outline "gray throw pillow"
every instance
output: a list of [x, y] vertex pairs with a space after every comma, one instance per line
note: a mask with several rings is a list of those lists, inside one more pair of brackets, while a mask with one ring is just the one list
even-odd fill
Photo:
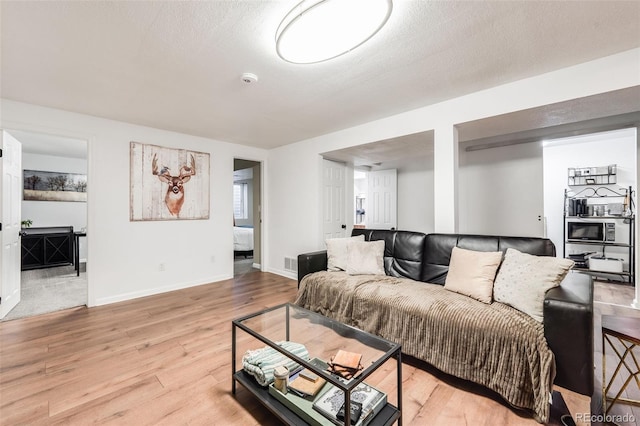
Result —
[[325, 241], [327, 248], [327, 271], [345, 271], [347, 268], [347, 243], [350, 241], [364, 241], [364, 235], [360, 235], [353, 237], [328, 239]]
[[367, 242], [349, 241], [347, 245], [347, 267], [346, 272], [350, 275], [385, 275], [383, 258], [384, 254], [385, 244], [384, 240]]
[[522, 253], [517, 250], [509, 248], [506, 252], [504, 260], [498, 272], [494, 285], [494, 300], [511, 306], [531, 316], [539, 322], [543, 322], [543, 307], [545, 294], [550, 289], [558, 286], [575, 263], [568, 259], [545, 256], [538, 256]]

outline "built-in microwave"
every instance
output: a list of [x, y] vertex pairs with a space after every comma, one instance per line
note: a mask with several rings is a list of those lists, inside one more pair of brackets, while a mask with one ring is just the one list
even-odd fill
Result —
[[595, 221], [585, 222], [569, 221], [567, 224], [567, 241], [594, 241], [615, 242], [615, 223], [607, 222], [593, 222]]

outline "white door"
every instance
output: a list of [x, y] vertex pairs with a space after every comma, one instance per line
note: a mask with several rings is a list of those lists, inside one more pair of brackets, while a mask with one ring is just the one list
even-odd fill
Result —
[[0, 286], [0, 318], [4, 318], [20, 301], [21, 245], [20, 241], [21, 221], [21, 205], [22, 173], [21, 169], [22, 149], [20, 142], [5, 131], [1, 132], [2, 157], [0, 163], [0, 174], [2, 178], [2, 192], [0, 214], [0, 222], [2, 226], [0, 233], [2, 252], [0, 259], [0, 275], [2, 279]]
[[346, 227], [346, 165], [328, 160], [323, 160], [323, 239], [345, 237]]
[[396, 229], [397, 225], [397, 169], [390, 169], [388, 170], [374, 171], [368, 172], [367, 204], [365, 217], [366, 223], [366, 227], [370, 229]]

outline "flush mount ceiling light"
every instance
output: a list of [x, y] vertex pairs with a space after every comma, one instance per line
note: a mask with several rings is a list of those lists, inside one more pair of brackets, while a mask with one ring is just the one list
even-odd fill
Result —
[[392, 11], [392, 0], [304, 0], [289, 12], [282, 21], [276, 33], [276, 49], [279, 56], [286, 61], [299, 64], [307, 64], [320, 62], [337, 57], [350, 51], [367, 41], [381, 29], [387, 21]]

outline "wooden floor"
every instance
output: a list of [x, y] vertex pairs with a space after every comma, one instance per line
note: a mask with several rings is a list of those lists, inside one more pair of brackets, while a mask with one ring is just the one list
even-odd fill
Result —
[[[29, 318], [0, 323], [0, 425], [94, 424], [101, 423], [124, 425], [277, 425], [279, 421], [239, 385], [236, 397], [231, 395], [231, 319], [265, 308], [293, 300], [296, 293], [296, 282], [273, 274], [254, 272], [226, 281], [95, 308], [80, 308]], [[405, 359], [403, 367], [404, 425], [537, 425], [527, 413], [512, 409], [496, 395], [479, 386], [445, 375], [419, 361]], [[395, 394], [395, 369], [388, 362], [372, 380], [390, 395]], [[572, 413], [589, 412], [589, 398], [562, 389], [562, 394]]]

